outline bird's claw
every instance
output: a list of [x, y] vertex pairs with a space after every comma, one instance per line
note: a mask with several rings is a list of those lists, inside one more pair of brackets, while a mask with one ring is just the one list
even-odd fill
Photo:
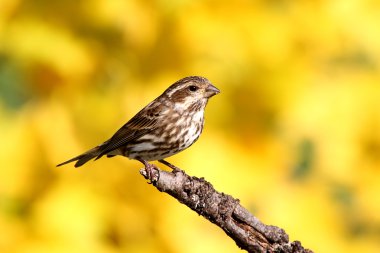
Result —
[[145, 166], [145, 168], [141, 169], [140, 172], [148, 181], [149, 179], [149, 183], [152, 184], [156, 183], [159, 179], [159, 172], [156, 166], [152, 164], [146, 163]]
[[170, 163], [165, 160], [161, 159], [162, 160], [157, 160], [161, 163], [167, 166], [172, 169], [172, 173], [176, 174], [177, 173], [184, 173], [184, 171], [176, 166]]

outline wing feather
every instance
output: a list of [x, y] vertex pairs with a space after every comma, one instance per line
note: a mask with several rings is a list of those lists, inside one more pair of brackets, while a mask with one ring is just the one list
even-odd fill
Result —
[[107, 141], [100, 145], [101, 152], [96, 159], [98, 159], [104, 155], [127, 144], [127, 143], [137, 139], [155, 129], [160, 121], [160, 106], [152, 106], [155, 104], [150, 104], [138, 113], [124, 125]]

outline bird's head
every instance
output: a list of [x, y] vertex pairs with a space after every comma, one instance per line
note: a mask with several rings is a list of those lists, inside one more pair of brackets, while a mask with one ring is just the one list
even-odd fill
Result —
[[209, 98], [221, 92], [207, 79], [203, 77], [197, 76], [190, 76], [182, 79], [171, 85], [163, 94], [163, 95], [167, 97], [169, 101], [173, 102], [176, 108], [185, 110], [191, 106], [197, 105], [201, 105], [202, 108], [206, 105]]

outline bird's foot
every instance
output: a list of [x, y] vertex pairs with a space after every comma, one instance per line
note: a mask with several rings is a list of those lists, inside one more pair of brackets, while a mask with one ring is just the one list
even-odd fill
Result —
[[149, 183], [153, 184], [159, 180], [159, 171], [157, 167], [153, 164], [151, 164], [144, 160], [138, 160], [144, 164], [145, 168], [140, 170], [140, 172], [148, 181], [149, 179]]
[[167, 166], [172, 169], [172, 172], [175, 173], [181, 172], [184, 173], [184, 171], [183, 170], [168, 162], [162, 159], [161, 160], [157, 160], [161, 163]]

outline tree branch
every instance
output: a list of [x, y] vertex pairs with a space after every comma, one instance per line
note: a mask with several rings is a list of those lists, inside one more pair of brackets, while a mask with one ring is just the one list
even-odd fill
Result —
[[299, 241], [289, 242], [289, 238], [283, 229], [273, 226], [264, 224], [247, 210], [241, 206], [238, 199], [234, 199], [232, 196], [222, 193], [216, 191], [211, 184], [202, 178], [191, 177], [183, 171], [177, 170], [172, 172], [168, 172], [160, 169], [153, 164], [150, 168], [141, 169], [140, 173], [147, 179], [160, 191], [170, 195], [196, 212], [224, 230], [227, 235], [233, 239], [240, 248], [249, 252], [260, 253], [264, 252], [299, 253], [312, 253], [312, 250], [304, 249]]

